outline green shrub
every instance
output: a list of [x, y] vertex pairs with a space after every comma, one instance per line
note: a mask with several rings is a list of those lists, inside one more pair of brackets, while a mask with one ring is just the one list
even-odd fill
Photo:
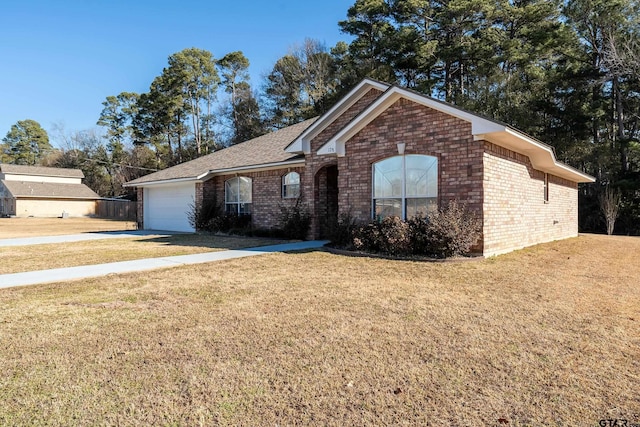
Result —
[[286, 238], [292, 239], [305, 240], [309, 233], [311, 222], [311, 216], [307, 206], [302, 203], [302, 198], [298, 198], [293, 206], [280, 206], [281, 213], [279, 219], [280, 227]]

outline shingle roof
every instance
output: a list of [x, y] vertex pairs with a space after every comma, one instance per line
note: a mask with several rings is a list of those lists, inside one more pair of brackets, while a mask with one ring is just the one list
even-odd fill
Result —
[[210, 171], [234, 168], [250, 167], [288, 161], [300, 158], [298, 154], [287, 153], [284, 149], [317, 119], [313, 118], [305, 121], [233, 146], [220, 150], [208, 155], [139, 178], [127, 183], [127, 186], [134, 186], [140, 184], [166, 180], [195, 178]]
[[2, 183], [14, 198], [22, 197], [33, 198], [49, 198], [72, 199], [99, 199], [100, 197], [92, 190], [84, 184], [69, 184], [40, 182], [18, 181], [11, 181], [1, 180]]
[[78, 169], [59, 168], [36, 166], [17, 165], [11, 164], [0, 164], [0, 171], [4, 173], [25, 175], [48, 176], [78, 178], [84, 178], [83, 172]]

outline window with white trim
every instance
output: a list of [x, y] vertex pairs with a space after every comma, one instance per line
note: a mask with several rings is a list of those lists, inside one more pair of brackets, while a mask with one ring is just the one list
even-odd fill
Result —
[[252, 179], [247, 177], [235, 177], [225, 181], [225, 211], [228, 213], [234, 213], [240, 215], [247, 215], [251, 213], [252, 195]]
[[282, 198], [298, 198], [300, 195], [300, 177], [299, 173], [295, 172], [289, 172], [282, 177]]
[[373, 218], [382, 218], [390, 216], [396, 216], [404, 219], [411, 218], [417, 215], [425, 215], [429, 212], [437, 209], [438, 183], [438, 159], [432, 156], [422, 155], [403, 155], [388, 158], [377, 162], [372, 165], [373, 188], [372, 203]]

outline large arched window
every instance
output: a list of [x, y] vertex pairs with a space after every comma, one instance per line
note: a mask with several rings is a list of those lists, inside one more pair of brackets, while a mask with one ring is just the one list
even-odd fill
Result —
[[381, 218], [389, 216], [397, 216], [403, 219], [411, 218], [417, 215], [425, 215], [430, 211], [437, 209], [438, 183], [438, 162], [436, 157], [421, 155], [405, 155], [392, 157], [374, 163], [372, 168], [373, 182], [372, 210], [374, 218]]
[[249, 214], [251, 213], [252, 193], [252, 182], [251, 178], [245, 177], [237, 177], [229, 179], [225, 183], [225, 209], [227, 213], [234, 213], [240, 215]]
[[298, 198], [300, 195], [300, 177], [299, 173], [295, 172], [289, 172], [282, 177], [282, 198]]

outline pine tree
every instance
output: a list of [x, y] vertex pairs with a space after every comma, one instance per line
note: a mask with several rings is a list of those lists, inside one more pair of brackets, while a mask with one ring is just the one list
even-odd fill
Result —
[[28, 119], [16, 122], [3, 139], [4, 145], [3, 161], [10, 163], [28, 165], [36, 165], [53, 149], [49, 142], [49, 138], [47, 133], [40, 125], [37, 121]]

